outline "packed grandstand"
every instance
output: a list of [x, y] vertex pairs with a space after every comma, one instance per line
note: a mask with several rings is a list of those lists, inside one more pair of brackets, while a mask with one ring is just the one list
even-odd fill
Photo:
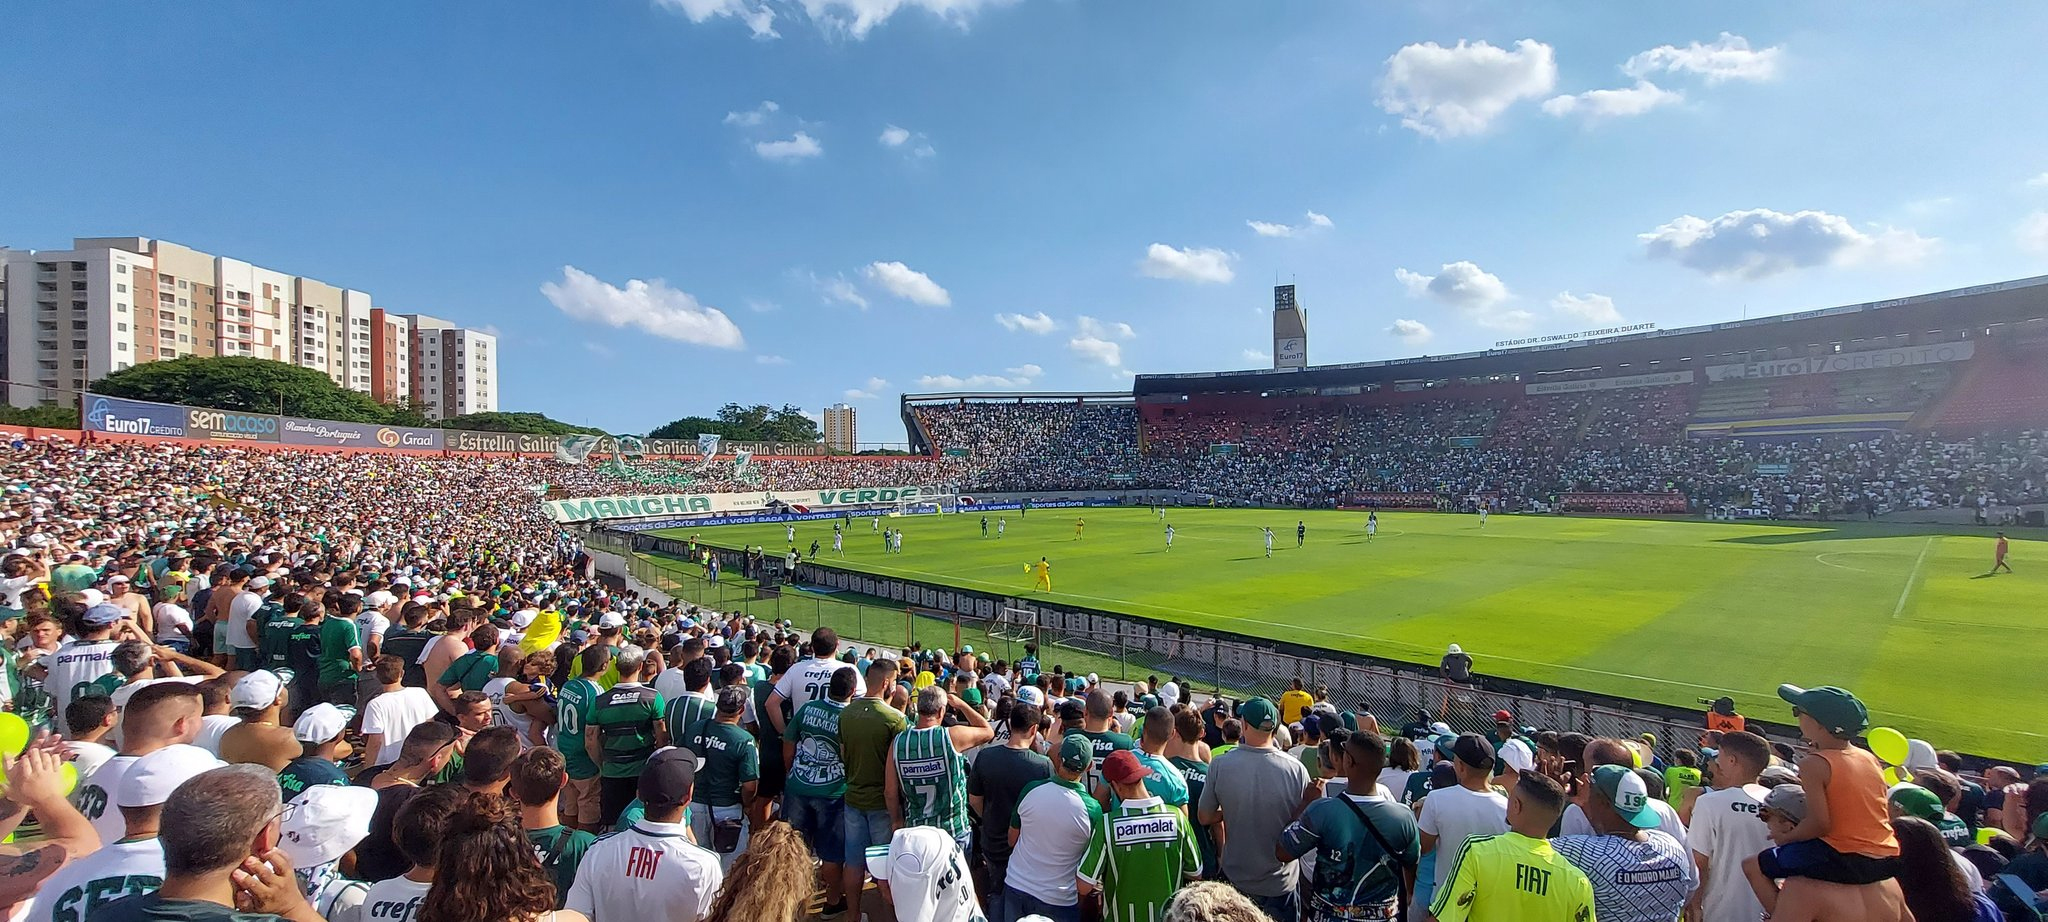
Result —
[[[1675, 919], [1739, 922], [1852, 900], [1866, 918], [1988, 918], [2048, 887], [2048, 780], [2032, 768], [1975, 770], [1924, 745], [1884, 764], [1848, 742], [1868, 729], [1862, 704], [1838, 689], [1788, 689], [1807, 748], [1765, 742], [1733, 714], [1709, 714], [1699, 739], [1589, 738], [1497, 714], [1491, 726], [1450, 728], [1428, 713], [1375, 715], [1300, 683], [1274, 698], [1228, 702], [1173, 676], [1118, 686], [1056, 670], [1050, 653], [991, 663], [967, 648], [878, 650], [853, 638], [684, 605], [600, 577], [578, 535], [541, 514], [539, 496], [644, 492], [646, 482], [617, 467], [495, 455], [272, 450], [27, 432], [0, 447], [0, 633], [4, 633], [8, 828], [0, 901], [28, 920], [790, 920], [810, 914], [909, 920]], [[2048, 339], [2022, 288], [1600, 343], [1296, 372], [1141, 377], [1130, 397], [925, 395], [903, 405], [920, 457], [759, 459], [758, 480], [772, 491], [930, 482], [978, 492], [1157, 491], [1276, 506], [1485, 504], [1493, 508], [1809, 516], [1962, 508], [1992, 514], [2045, 500], [2041, 429], [2048, 424]], [[641, 474], [693, 470], [705, 492], [754, 486], [678, 462], [648, 461]], [[1517, 888], [1515, 861], [1541, 866], [1545, 888]], [[1452, 646], [1447, 681], [1471, 670]]]

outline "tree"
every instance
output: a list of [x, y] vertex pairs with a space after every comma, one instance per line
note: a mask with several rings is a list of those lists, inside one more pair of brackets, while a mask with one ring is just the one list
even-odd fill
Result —
[[252, 413], [270, 413], [333, 421], [392, 424], [394, 409], [377, 402], [365, 393], [348, 390], [334, 383], [324, 372], [266, 359], [243, 357], [188, 357], [143, 363], [113, 372], [93, 383], [91, 392], [102, 395]]
[[440, 421], [440, 428], [525, 434], [558, 435], [577, 433], [605, 434], [603, 430], [570, 424], [533, 412], [479, 412]]
[[9, 406], [0, 406], [0, 425], [60, 429], [76, 429], [80, 427], [79, 408], [74, 404], [17, 408]]
[[693, 440], [700, 434], [712, 434], [725, 435], [725, 424], [718, 420], [700, 416], [690, 416], [672, 421], [653, 430], [648, 435], [649, 439]]
[[821, 437], [817, 424], [799, 407], [787, 404], [776, 410], [764, 404], [748, 406], [729, 402], [719, 410], [716, 418], [697, 416], [684, 417], [658, 427], [649, 433], [649, 438], [690, 440], [701, 434], [717, 434], [729, 440], [747, 442], [781, 442], [798, 443], [819, 441]]

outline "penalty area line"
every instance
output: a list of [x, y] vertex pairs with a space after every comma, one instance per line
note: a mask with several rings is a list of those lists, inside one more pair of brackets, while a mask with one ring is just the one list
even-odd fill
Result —
[[1937, 538], [1931, 536], [1926, 541], [1912, 568], [1896, 603], [1892, 616], [1895, 621], [1902, 617], [1904, 608], [1917, 581], [1927, 555]]

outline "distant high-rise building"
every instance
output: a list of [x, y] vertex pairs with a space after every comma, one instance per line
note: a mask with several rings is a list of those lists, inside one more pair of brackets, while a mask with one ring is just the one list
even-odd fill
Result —
[[410, 397], [431, 420], [447, 419], [472, 413], [495, 411], [498, 407], [496, 364], [496, 338], [493, 334], [457, 327], [445, 320], [422, 314], [400, 315], [411, 327]]
[[857, 410], [848, 404], [841, 403], [826, 407], [823, 412], [824, 443], [831, 449], [850, 453], [856, 451], [857, 437]]
[[1301, 368], [1307, 365], [1306, 311], [1296, 302], [1295, 285], [1276, 285], [1273, 292], [1274, 311], [1273, 316], [1273, 341], [1272, 356], [1274, 368]]
[[372, 308], [370, 324], [370, 392], [374, 400], [388, 404], [403, 403], [411, 397], [411, 325], [404, 317], [389, 313], [381, 308]]

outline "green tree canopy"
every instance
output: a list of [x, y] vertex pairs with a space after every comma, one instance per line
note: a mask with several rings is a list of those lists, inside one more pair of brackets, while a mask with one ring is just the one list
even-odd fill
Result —
[[395, 408], [378, 403], [367, 394], [342, 388], [321, 371], [270, 360], [246, 357], [189, 357], [143, 363], [108, 374], [91, 385], [93, 393], [125, 398], [256, 413], [272, 413], [323, 420], [386, 424], [401, 423]]
[[691, 416], [678, 419], [658, 427], [648, 434], [649, 438], [690, 440], [701, 434], [717, 434], [730, 440], [798, 443], [819, 441], [821, 436], [817, 423], [796, 406], [786, 404], [778, 409], [762, 404], [748, 406], [729, 402], [719, 410], [716, 417]]
[[605, 434], [600, 429], [574, 425], [553, 419], [543, 414], [531, 412], [479, 412], [440, 421], [440, 428], [528, 434], [559, 435], [578, 433]]
[[18, 408], [0, 405], [0, 425], [60, 429], [76, 429], [80, 427], [79, 407], [74, 404]]

